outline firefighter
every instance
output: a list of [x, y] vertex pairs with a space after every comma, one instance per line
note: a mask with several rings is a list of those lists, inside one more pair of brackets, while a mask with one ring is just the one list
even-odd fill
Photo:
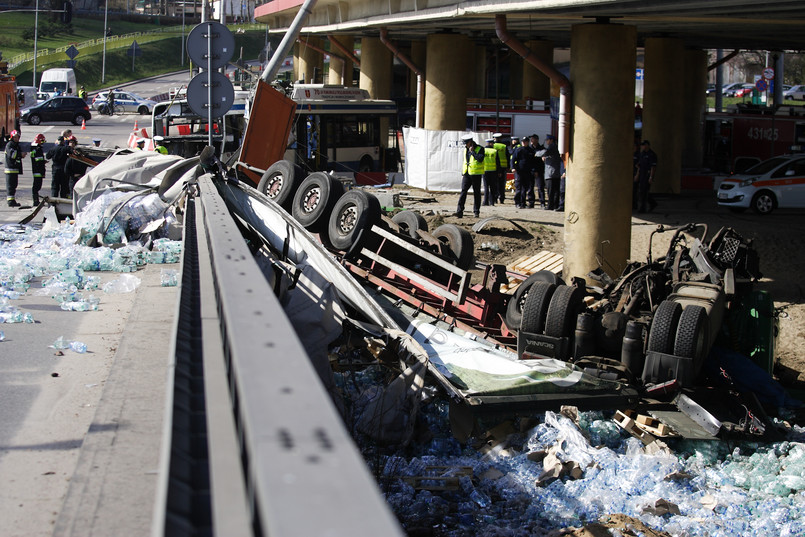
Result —
[[33, 205], [39, 205], [39, 191], [41, 188], [46, 171], [46, 166], [47, 160], [44, 153], [43, 145], [46, 141], [44, 134], [40, 133], [35, 136], [34, 142], [31, 145], [32, 149], [30, 155], [32, 168], [33, 178], [32, 195]]
[[10, 135], [10, 139], [6, 145], [5, 150], [5, 170], [7, 198], [7, 203], [9, 207], [18, 207], [21, 205], [16, 201], [15, 197], [19, 176], [23, 171], [22, 160], [27, 154], [22, 152], [19, 144], [20, 134], [19, 130], [13, 130]]

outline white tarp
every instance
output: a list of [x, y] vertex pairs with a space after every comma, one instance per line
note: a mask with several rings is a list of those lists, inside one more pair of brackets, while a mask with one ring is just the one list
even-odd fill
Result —
[[[436, 192], [459, 192], [461, 188], [462, 159], [465, 153], [464, 145], [461, 139], [469, 131], [436, 131], [405, 126], [403, 130], [403, 134], [405, 153], [405, 183], [410, 186]], [[487, 138], [491, 137], [491, 132], [470, 132], [477, 143], [483, 147]]]

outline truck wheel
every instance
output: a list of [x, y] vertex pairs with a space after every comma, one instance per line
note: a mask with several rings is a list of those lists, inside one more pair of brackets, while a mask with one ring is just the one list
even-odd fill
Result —
[[338, 199], [345, 193], [342, 183], [323, 172], [313, 172], [301, 184], [297, 190], [293, 200], [291, 213], [296, 220], [311, 232], [317, 233], [326, 228], [326, 223], [333, 208]]
[[704, 307], [695, 305], [688, 305], [681, 313], [674, 343], [674, 355], [693, 359], [694, 374], [697, 374], [708, 350], [709, 336], [709, 321], [707, 313]]
[[671, 355], [674, 351], [674, 344], [680, 317], [682, 313], [682, 307], [680, 303], [664, 300], [658, 307], [653, 317], [650, 328], [647, 347], [647, 351], [653, 351]]
[[581, 309], [584, 295], [584, 290], [579, 287], [562, 285], [558, 287], [551, 298], [546, 317], [545, 324], [545, 334], [554, 337], [570, 337], [575, 329], [576, 318]]
[[281, 160], [271, 165], [262, 176], [257, 188], [261, 192], [288, 211], [291, 207], [295, 193], [299, 185], [302, 181], [303, 172], [301, 167], [286, 160]]
[[336, 203], [329, 218], [328, 233], [331, 245], [337, 250], [359, 252], [361, 247], [369, 238], [371, 226], [379, 222], [381, 211], [379, 200], [375, 196], [360, 190], [352, 190], [345, 193]]
[[398, 225], [402, 233], [406, 234], [412, 238], [419, 239], [418, 230], [428, 231], [428, 224], [424, 217], [418, 212], [411, 210], [405, 210], [400, 212], [399, 212], [392, 217], [392, 221]]
[[539, 334], [543, 332], [550, 303], [557, 289], [556, 284], [540, 281], [536, 281], [530, 288], [524, 302], [521, 315], [521, 322], [519, 326], [520, 331]]
[[505, 319], [507, 327], [511, 330], [518, 330], [521, 324], [523, 310], [524, 304], [530, 289], [536, 282], [546, 282], [555, 285], [564, 285], [564, 281], [559, 276], [552, 272], [547, 270], [541, 270], [531, 275], [518, 286], [508, 304]]
[[454, 256], [455, 265], [462, 270], [468, 270], [473, 267], [474, 259], [474, 246], [471, 234], [465, 229], [453, 224], [444, 224], [433, 231], [431, 235], [447, 246]]

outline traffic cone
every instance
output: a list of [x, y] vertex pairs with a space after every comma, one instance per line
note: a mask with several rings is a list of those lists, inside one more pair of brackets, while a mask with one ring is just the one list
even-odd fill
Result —
[[134, 128], [133, 126], [133, 131], [137, 131], [138, 129], [138, 124], [136, 119], [135, 118]]
[[81, 130], [86, 130], [86, 124], [85, 119], [82, 119], [82, 123]]

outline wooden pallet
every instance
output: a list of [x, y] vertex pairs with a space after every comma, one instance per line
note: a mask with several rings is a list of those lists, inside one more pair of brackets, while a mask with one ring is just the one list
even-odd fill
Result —
[[[515, 272], [521, 273], [527, 276], [542, 270], [548, 270], [556, 274], [561, 274], [563, 267], [563, 255], [547, 251], [542, 251], [537, 254], [530, 256], [523, 256], [517, 259], [506, 268]], [[513, 278], [505, 285], [501, 286], [501, 292], [513, 292], [521, 282], [521, 280]]]
[[629, 409], [624, 411], [616, 411], [614, 419], [618, 425], [647, 445], [659, 438], [666, 438], [674, 436], [678, 436], [675, 431], [654, 417], [637, 413], [633, 410]]

